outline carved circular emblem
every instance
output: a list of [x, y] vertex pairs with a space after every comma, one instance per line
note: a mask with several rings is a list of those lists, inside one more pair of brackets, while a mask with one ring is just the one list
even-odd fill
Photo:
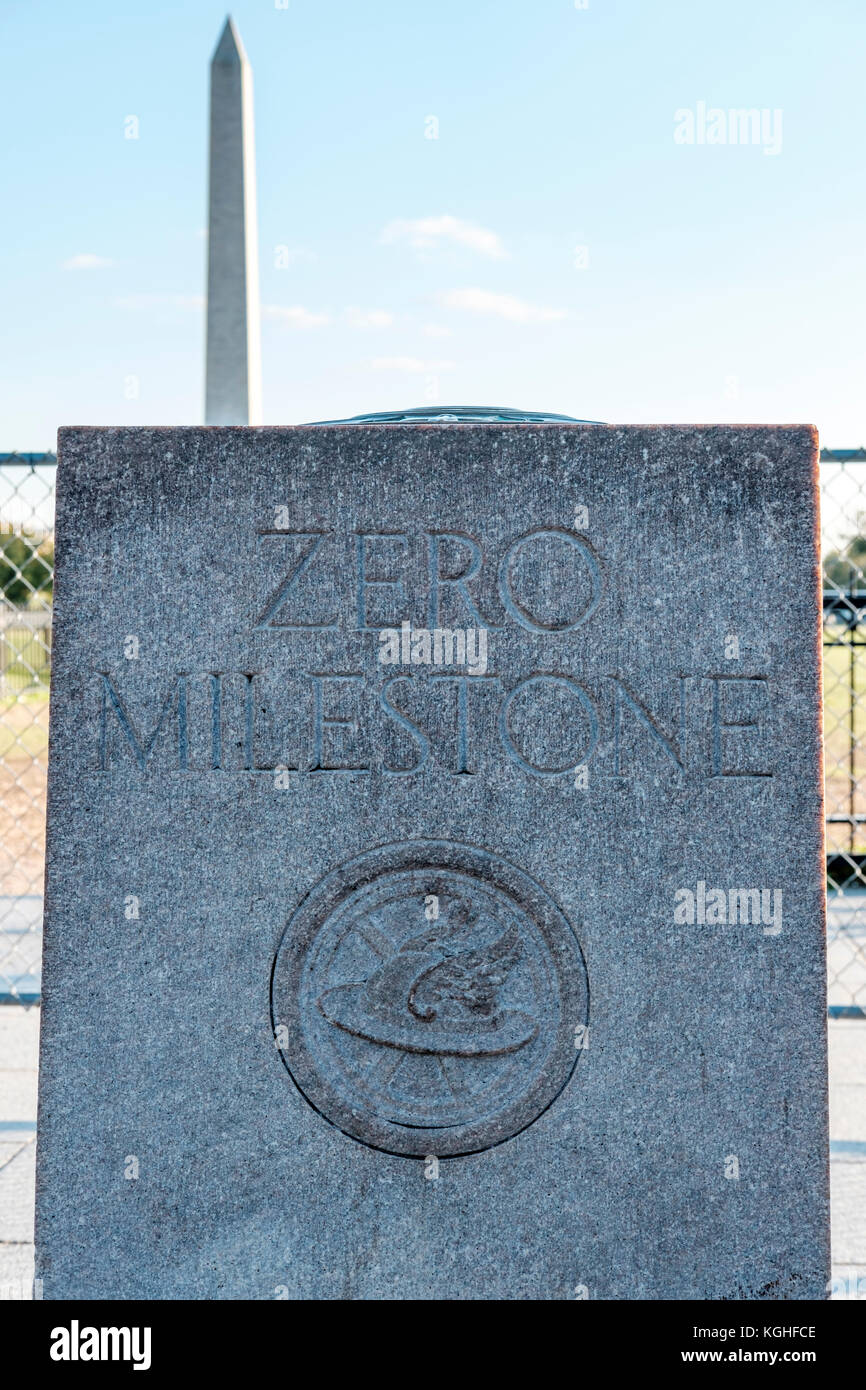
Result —
[[575, 1030], [587, 1024], [589, 991], [584, 958], [571, 926], [548, 894], [524, 872], [482, 850], [438, 841], [414, 841], [372, 850], [333, 871], [313, 889], [288, 922], [274, 962], [271, 991], [272, 1020], [283, 1060], [298, 1089], [319, 1113], [350, 1136], [376, 1148], [404, 1156], [454, 1156], [489, 1148], [528, 1127], [556, 1098], [569, 1080], [580, 1053]]

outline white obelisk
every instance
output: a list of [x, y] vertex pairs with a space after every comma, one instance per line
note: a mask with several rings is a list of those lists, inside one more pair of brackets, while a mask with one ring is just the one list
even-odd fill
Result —
[[237, 30], [229, 16], [211, 62], [206, 368], [205, 424], [212, 425], [255, 425], [261, 421], [261, 365], [252, 78], [252, 71]]

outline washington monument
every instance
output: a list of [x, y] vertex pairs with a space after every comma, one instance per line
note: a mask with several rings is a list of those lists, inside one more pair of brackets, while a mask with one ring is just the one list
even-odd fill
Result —
[[237, 29], [228, 17], [211, 62], [205, 424], [212, 425], [255, 425], [261, 422], [261, 366], [252, 72]]

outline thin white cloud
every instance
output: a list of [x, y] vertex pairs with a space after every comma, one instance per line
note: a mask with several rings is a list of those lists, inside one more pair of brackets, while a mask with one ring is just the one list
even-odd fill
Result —
[[183, 310], [201, 312], [205, 306], [205, 297], [201, 295], [188, 295], [161, 293], [142, 293], [114, 298], [115, 307], [128, 310], [140, 311], [158, 307], [178, 308]]
[[312, 263], [318, 259], [316, 253], [310, 249], [302, 246], [292, 247], [284, 243], [277, 243], [273, 249], [274, 268], [281, 269], [303, 262]]
[[373, 359], [370, 365], [374, 370], [395, 371], [409, 374], [430, 373], [451, 370], [457, 365], [451, 361], [424, 361], [419, 358], [407, 357], [381, 357]]
[[297, 328], [306, 329], [328, 325], [331, 321], [329, 315], [311, 311], [302, 306], [262, 305], [262, 312], [263, 317], [279, 321]]
[[92, 253], [79, 253], [63, 262], [61, 267], [65, 270], [86, 270], [112, 267], [115, 261]]
[[380, 241], [386, 245], [406, 241], [415, 250], [428, 251], [440, 248], [443, 243], [448, 242], [473, 250], [492, 259], [507, 259], [508, 255], [498, 234], [491, 230], [448, 215], [415, 219], [395, 219], [388, 223], [381, 234]]
[[394, 325], [395, 317], [391, 312], [383, 310], [365, 310], [352, 306], [345, 310], [347, 320], [352, 327], [364, 329], [369, 328], [386, 328]]
[[497, 293], [477, 288], [451, 290], [440, 293], [439, 300], [445, 307], [496, 316], [515, 323], [528, 324], [561, 320], [567, 317], [566, 311], [531, 304], [512, 295]]
[[422, 330], [425, 336], [433, 338], [443, 338], [452, 336], [452, 330], [445, 325], [433, 322], [424, 325]]

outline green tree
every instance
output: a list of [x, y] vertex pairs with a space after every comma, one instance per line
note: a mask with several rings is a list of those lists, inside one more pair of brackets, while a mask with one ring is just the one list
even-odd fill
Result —
[[53, 587], [54, 549], [53, 541], [47, 538], [29, 537], [11, 533], [0, 535], [0, 591], [7, 602], [19, 607], [27, 607], [35, 598], [40, 605], [51, 603]]

